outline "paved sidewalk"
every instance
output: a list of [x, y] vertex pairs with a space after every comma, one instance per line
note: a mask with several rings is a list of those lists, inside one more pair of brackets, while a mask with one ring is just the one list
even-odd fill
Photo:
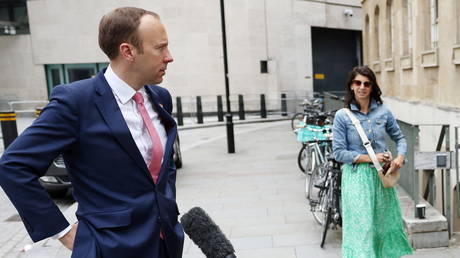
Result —
[[[236, 127], [236, 154], [226, 154], [226, 139], [222, 137], [207, 140], [184, 153], [184, 168], [179, 172], [177, 180], [177, 200], [182, 214], [195, 206], [203, 207], [231, 241], [237, 251], [237, 258], [274, 258], [341, 257], [341, 229], [328, 232], [325, 249], [319, 247], [321, 227], [315, 223], [309, 210], [303, 193], [304, 177], [297, 168], [296, 159], [300, 145], [296, 142], [288, 121], [284, 121], [251, 127]], [[458, 247], [417, 250], [412, 257], [460, 257], [460, 251]], [[197, 247], [187, 237], [184, 249], [184, 258], [200, 258], [205, 257]]]
[[[290, 128], [290, 122], [284, 121], [247, 128], [236, 127], [236, 154], [227, 154], [226, 139], [220, 138], [206, 143], [183, 153], [185, 167], [179, 172], [177, 180], [177, 200], [182, 214], [195, 206], [204, 208], [231, 240], [237, 251], [236, 255], [243, 258], [270, 257], [277, 258], [300, 257], [340, 257], [340, 232], [332, 231], [328, 236], [325, 250], [319, 247], [321, 227], [315, 223], [308, 209], [303, 191], [304, 177], [299, 171], [296, 164], [297, 153], [300, 148]], [[197, 247], [187, 238], [184, 250], [184, 258], [205, 257]]]

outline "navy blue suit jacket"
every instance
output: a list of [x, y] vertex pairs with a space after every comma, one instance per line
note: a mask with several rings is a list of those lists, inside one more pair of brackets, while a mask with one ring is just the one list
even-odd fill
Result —
[[158, 86], [146, 86], [147, 93], [167, 132], [167, 141], [158, 182], [154, 184], [148, 169], [132, 137], [112, 92], [101, 71], [96, 77], [56, 87], [50, 97], [50, 101], [38, 119], [15, 140], [5, 152], [0, 161], [0, 184], [17, 209], [32, 239], [38, 241], [56, 234], [66, 228], [69, 224], [38, 181], [58, 154], [62, 153], [74, 187], [74, 196], [79, 205], [77, 213], [79, 222], [72, 258], [101, 257], [118, 258], [137, 257], [158, 257], [160, 228], [162, 229], [169, 255], [173, 258], [182, 257], [184, 232], [178, 218], [179, 211], [175, 199], [175, 191], [176, 171], [172, 157], [173, 153], [173, 144], [177, 131], [176, 123], [171, 116], [172, 108], [171, 96], [167, 90]]

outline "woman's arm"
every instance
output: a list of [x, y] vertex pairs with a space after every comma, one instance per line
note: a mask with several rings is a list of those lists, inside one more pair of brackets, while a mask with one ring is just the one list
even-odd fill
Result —
[[386, 131], [392, 140], [396, 143], [398, 155], [397, 156], [393, 161], [395, 166], [396, 165], [399, 169], [403, 165], [407, 151], [407, 143], [405, 138], [393, 114], [388, 110], [387, 115], [388, 113], [386, 127]]
[[359, 159], [361, 155], [355, 151], [349, 151], [347, 147], [348, 147], [347, 131], [346, 116], [347, 116], [344, 110], [339, 110], [336, 114], [334, 119], [333, 126], [333, 151], [334, 157], [338, 162], [347, 163], [355, 163]]
[[[368, 154], [361, 154], [355, 162], [356, 163], [372, 163], [372, 160]], [[377, 153], [376, 156], [379, 162], [381, 163], [389, 161], [390, 159], [389, 155], [384, 153]]]

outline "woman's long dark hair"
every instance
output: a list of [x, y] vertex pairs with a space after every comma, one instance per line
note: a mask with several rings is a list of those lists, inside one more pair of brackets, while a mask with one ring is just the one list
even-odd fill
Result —
[[[355, 104], [360, 110], [361, 108], [359, 104], [355, 98], [354, 93], [351, 89], [352, 82], [358, 74], [367, 77], [372, 83], [372, 89], [371, 93], [370, 98], [376, 100], [380, 104], [384, 103], [380, 97], [382, 93], [376, 79], [374, 72], [367, 66], [357, 66], [350, 71], [346, 87], [346, 93], [344, 107], [346, 108], [350, 108], [350, 104]], [[371, 102], [370, 100], [369, 106]]]

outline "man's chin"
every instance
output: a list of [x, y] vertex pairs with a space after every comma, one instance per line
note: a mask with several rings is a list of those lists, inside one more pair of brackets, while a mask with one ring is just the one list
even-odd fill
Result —
[[157, 85], [163, 82], [163, 78], [159, 79], [157, 79], [150, 81], [152, 82], [148, 84], [154, 85]]

